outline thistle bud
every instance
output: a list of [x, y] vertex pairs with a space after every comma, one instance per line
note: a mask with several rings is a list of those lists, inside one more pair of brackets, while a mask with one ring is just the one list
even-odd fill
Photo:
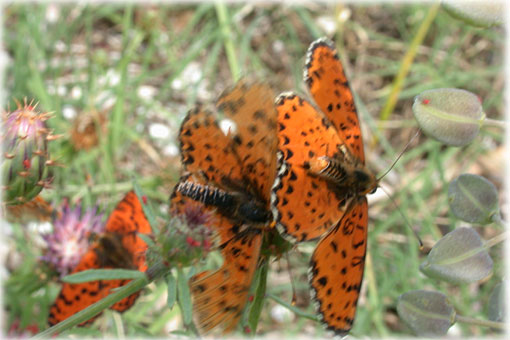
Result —
[[55, 163], [49, 159], [48, 142], [56, 138], [47, 127], [45, 121], [50, 118], [49, 113], [38, 113], [35, 107], [25, 102], [24, 106], [19, 105], [16, 111], [4, 113], [4, 121], [2, 142], [4, 149], [2, 164], [2, 183], [4, 194], [3, 200], [7, 205], [20, 204], [30, 201], [40, 193], [42, 189], [51, 183], [52, 177], [51, 166]]
[[213, 250], [215, 237], [214, 233], [210, 227], [213, 217], [212, 213], [206, 210], [200, 205], [193, 202], [188, 202], [178, 214], [174, 214], [174, 216], [165, 227], [161, 229], [160, 233], [156, 237], [156, 241], [153, 247], [149, 247], [147, 258], [149, 265], [159, 260], [163, 260], [167, 264], [187, 266], [204, 257], [209, 251]]

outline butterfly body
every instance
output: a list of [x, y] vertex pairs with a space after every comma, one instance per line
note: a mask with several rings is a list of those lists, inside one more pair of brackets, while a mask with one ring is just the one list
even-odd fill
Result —
[[372, 172], [367, 169], [361, 164], [357, 163], [353, 164], [333, 158], [324, 156], [312, 159], [309, 162], [305, 163], [305, 167], [311, 175], [319, 176], [335, 186], [337, 188], [331, 189], [338, 192], [340, 196], [352, 197], [358, 195], [364, 195], [373, 192], [373, 190], [377, 188], [378, 182]]

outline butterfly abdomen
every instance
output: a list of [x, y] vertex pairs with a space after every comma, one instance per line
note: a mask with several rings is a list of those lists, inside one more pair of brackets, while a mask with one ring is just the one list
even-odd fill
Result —
[[272, 216], [268, 209], [265, 208], [265, 205], [256, 198], [240, 193], [233, 193], [227, 192], [221, 189], [189, 181], [178, 183], [176, 190], [185, 196], [202, 203], [207, 206], [215, 206], [225, 216], [236, 222], [247, 223], [245, 222], [256, 223], [265, 223], [269, 221]]
[[179, 183], [176, 190], [183, 195], [192, 199], [200, 202], [206, 205], [210, 205], [215, 206], [221, 208], [226, 208], [233, 205], [235, 200], [232, 195], [218, 188], [215, 188], [210, 186], [192, 182], [187, 181]]
[[362, 165], [350, 164], [336, 159], [324, 156], [312, 160], [308, 162], [308, 171], [313, 175], [321, 177], [337, 186], [338, 189], [347, 188], [351, 195], [363, 195], [371, 191], [377, 187], [377, 180], [371, 172]]

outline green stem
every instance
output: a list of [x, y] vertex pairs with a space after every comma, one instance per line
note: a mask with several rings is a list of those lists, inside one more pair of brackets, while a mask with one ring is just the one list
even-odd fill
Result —
[[148, 269], [146, 276], [133, 280], [99, 301], [59, 323], [45, 330], [33, 337], [33, 339], [41, 339], [46, 338], [80, 324], [90, 319], [119, 301], [137, 292], [146, 286], [153, 280], [161, 276], [170, 269], [166, 267], [161, 263], [157, 263]]
[[311, 315], [306, 313], [300, 309], [284, 301], [278, 297], [274, 295], [268, 293], [266, 296], [281, 305], [293, 312], [297, 315], [314, 321], [319, 322], [319, 320], [315, 315]]
[[215, 4], [215, 8], [224, 42], [225, 50], [233, 80], [235, 81], [239, 80], [241, 74], [239, 65], [237, 59], [233, 37], [233, 33], [232, 33], [228, 18], [228, 11], [224, 1], [221, 0], [217, 0]]
[[491, 218], [491, 220], [494, 224], [498, 225], [501, 229], [505, 229], [505, 227], [507, 224], [506, 222], [501, 219], [501, 215], [499, 213], [495, 213]]
[[483, 124], [487, 126], [503, 128], [503, 129], [507, 127], [507, 125], [506, 121], [502, 121], [494, 119], [486, 118], [483, 120]]
[[[111, 183], [97, 184], [92, 186], [76, 185], [69, 185], [62, 189], [59, 193], [65, 196], [73, 196], [73, 199], [83, 197], [86, 193], [99, 194], [116, 194], [125, 192], [133, 189], [133, 181], [131, 180], [115, 183], [115, 187], [113, 189]], [[152, 185], [156, 184], [161, 180], [157, 177], [147, 177], [138, 179], [140, 186], [144, 187], [148, 187]], [[168, 197], [162, 196], [161, 199], [165, 199]]]
[[508, 234], [507, 232], [503, 232], [494, 237], [490, 239], [485, 242], [485, 248], [487, 249], [495, 245], [500, 243], [508, 238]]
[[137, 292], [147, 285], [150, 281], [145, 277], [131, 281], [120, 289], [111, 294], [99, 301], [59, 323], [45, 330], [33, 337], [33, 339], [42, 339], [50, 337], [54, 334], [59, 333], [72, 327], [80, 324], [90, 319], [117, 302]]
[[457, 314], [455, 317], [455, 321], [460, 322], [462, 322], [474, 325], [482, 326], [499, 329], [504, 330], [505, 328], [505, 323], [486, 320], [481, 320], [469, 317], [462, 316]]
[[387, 120], [393, 111], [402, 88], [404, 79], [407, 75], [415, 57], [419, 47], [423, 41], [437, 13], [440, 6], [439, 1], [437, 3], [431, 6], [425, 18], [422, 22], [407, 51], [402, 60], [399, 71], [395, 79], [389, 96], [380, 114], [380, 120]]
[[389, 335], [384, 325], [380, 312], [377, 308], [382, 305], [380, 303], [379, 297], [373, 265], [371, 254], [368, 250], [366, 254], [365, 271], [365, 275], [367, 279], [368, 289], [368, 294], [370, 302], [371, 307], [373, 308], [372, 319], [376, 327], [380, 337], [385, 337]]

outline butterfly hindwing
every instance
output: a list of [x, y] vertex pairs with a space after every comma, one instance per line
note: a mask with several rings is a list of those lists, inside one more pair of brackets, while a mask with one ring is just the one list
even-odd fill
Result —
[[345, 214], [335, 227], [320, 240], [312, 256], [309, 278], [315, 300], [318, 305], [319, 314], [329, 329], [340, 335], [344, 335], [351, 329], [354, 319], [362, 282], [367, 244], [368, 212], [367, 200], [363, 195], [354, 199]]
[[238, 323], [248, 299], [248, 294], [258, 261], [262, 239], [261, 233], [256, 231], [248, 231], [241, 235], [237, 235], [222, 245], [222, 252], [224, 259], [223, 265], [217, 270], [213, 272], [204, 272], [192, 278], [191, 283], [191, 289], [193, 296], [193, 310], [198, 324], [203, 332], [207, 332], [220, 325], [225, 333], [231, 332]]

